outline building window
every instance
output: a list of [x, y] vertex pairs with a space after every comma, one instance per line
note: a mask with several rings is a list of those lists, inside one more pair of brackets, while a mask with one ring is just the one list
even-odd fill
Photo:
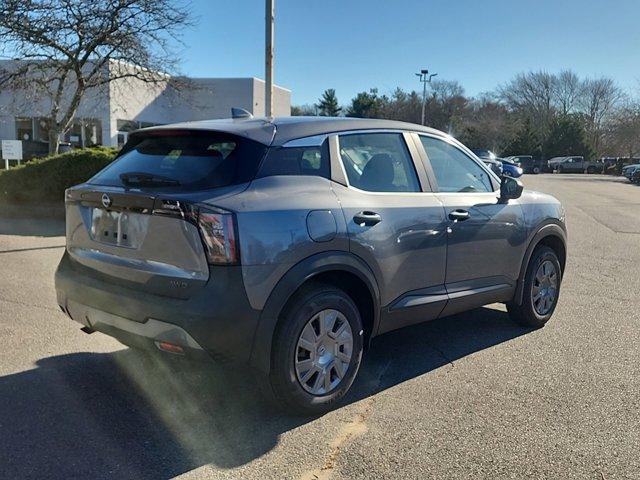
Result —
[[26, 118], [16, 117], [15, 121], [16, 131], [16, 139], [25, 141], [29, 141], [33, 140], [33, 122], [31, 118]]
[[33, 137], [34, 141], [49, 142], [49, 128], [50, 122], [48, 118], [42, 117], [38, 117], [34, 119], [34, 133]]
[[84, 118], [86, 119], [79, 119], [74, 121], [70, 129], [64, 136], [64, 141], [70, 144], [74, 147], [88, 147], [102, 144], [102, 130], [101, 121], [98, 119]]
[[122, 148], [127, 141], [128, 139], [128, 132], [118, 132], [117, 135], [117, 140], [118, 148]]
[[85, 146], [102, 145], [102, 124], [100, 119], [84, 119], [84, 132]]
[[71, 127], [64, 136], [64, 141], [70, 144], [74, 147], [82, 147], [82, 126], [80, 121], [74, 121]]

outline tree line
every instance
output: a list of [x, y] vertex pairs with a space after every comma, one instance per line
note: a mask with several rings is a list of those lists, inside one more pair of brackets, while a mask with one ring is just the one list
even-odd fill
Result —
[[[525, 154], [544, 159], [565, 155], [581, 155], [591, 159], [605, 157], [632, 157], [640, 155], [640, 99], [626, 93], [610, 78], [581, 78], [569, 69], [556, 74], [540, 71], [519, 74], [493, 91], [474, 97], [467, 96], [461, 83], [449, 80], [432, 81], [426, 102], [426, 125], [449, 133], [471, 148], [489, 149], [503, 156]], [[417, 123], [421, 122], [422, 93], [397, 88], [389, 94], [381, 94], [377, 88], [358, 93], [346, 106], [341, 106], [334, 88], [326, 90], [316, 104], [292, 107], [292, 115], [312, 115], [391, 119]]]

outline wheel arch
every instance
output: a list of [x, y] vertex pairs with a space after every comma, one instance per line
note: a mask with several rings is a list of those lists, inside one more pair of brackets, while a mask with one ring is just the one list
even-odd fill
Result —
[[541, 245], [546, 245], [555, 251], [558, 257], [562, 271], [564, 275], [567, 255], [567, 248], [566, 243], [567, 239], [564, 225], [558, 221], [553, 221], [540, 226], [538, 226], [525, 252], [521, 266], [514, 298], [514, 302], [519, 305], [522, 304], [524, 281], [528, 265], [535, 248]]
[[365, 346], [377, 331], [380, 319], [379, 288], [374, 274], [364, 261], [352, 253], [339, 251], [333, 251], [316, 254], [301, 261], [288, 270], [278, 282], [265, 303], [254, 337], [250, 360], [252, 366], [264, 372], [269, 372], [271, 368], [271, 354], [273, 337], [282, 313], [294, 294], [310, 282], [319, 281], [336, 285], [346, 291], [354, 301], [360, 311], [365, 331]]

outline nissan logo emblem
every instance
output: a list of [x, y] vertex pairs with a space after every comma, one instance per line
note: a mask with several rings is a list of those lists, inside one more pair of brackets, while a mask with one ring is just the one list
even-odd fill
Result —
[[101, 198], [102, 205], [106, 208], [109, 208], [112, 204], [112, 200], [107, 194], [103, 194]]

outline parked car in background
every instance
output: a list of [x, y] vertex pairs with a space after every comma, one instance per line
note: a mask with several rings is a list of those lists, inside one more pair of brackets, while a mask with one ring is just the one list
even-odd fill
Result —
[[518, 155], [505, 158], [514, 162], [523, 170], [523, 173], [532, 174], [538, 174], [544, 172], [544, 162], [539, 159], [535, 159], [530, 155]]
[[502, 162], [496, 159], [484, 158], [480, 158], [480, 160], [496, 174], [496, 175], [501, 176], [503, 175], [503, 166]]
[[639, 167], [637, 168], [636, 168], [631, 176], [630, 181], [635, 184], [640, 185], [640, 167]]
[[503, 172], [503, 164], [494, 153], [489, 150], [481, 149], [475, 149], [477, 150], [472, 150], [474, 154], [498, 176], [502, 176]]
[[312, 117], [203, 121], [154, 127], [132, 132], [116, 160], [88, 181], [65, 191], [67, 245], [55, 275], [58, 306], [88, 333], [99, 331], [130, 345], [170, 355], [225, 359], [252, 365], [270, 392], [286, 410], [318, 414], [333, 407], [350, 389], [371, 339], [391, 330], [502, 301], [514, 321], [538, 329], [550, 320], [558, 301], [566, 256], [565, 212], [559, 201], [547, 194], [525, 191], [519, 180], [494, 175], [473, 153], [446, 133], [416, 125], [385, 120]]
[[519, 178], [523, 173], [523, 169], [519, 167], [516, 163], [507, 159], [500, 158], [496, 159], [502, 163], [502, 169], [503, 175], [508, 176], [514, 178]]
[[626, 177], [627, 179], [632, 180], [632, 179], [634, 175], [635, 171], [640, 169], [640, 164], [631, 164], [633, 165], [628, 165], [623, 167], [622, 170], [622, 175]]
[[602, 173], [604, 165], [603, 163], [586, 161], [583, 156], [567, 156], [565, 157], [555, 157], [549, 160], [548, 161], [548, 165], [551, 170], [560, 173], [587, 173], [591, 174], [596, 173]]

